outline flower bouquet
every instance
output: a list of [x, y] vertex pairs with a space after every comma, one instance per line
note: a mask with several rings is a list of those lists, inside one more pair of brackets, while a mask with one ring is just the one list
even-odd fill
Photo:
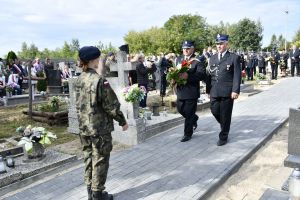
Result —
[[268, 61], [272, 64], [275, 64], [275, 61], [273, 57], [271, 56], [267, 57], [265, 60], [267, 63]]
[[14, 91], [14, 88], [12, 84], [8, 85], [6, 85], [5, 90], [6, 88], [6, 92], [11, 93]]
[[168, 81], [169, 82], [171, 87], [185, 85], [187, 83], [187, 79], [184, 75], [190, 68], [191, 62], [184, 60], [180, 64], [175, 67], [171, 67], [168, 72], [167, 77], [166, 77]]
[[21, 139], [18, 143], [18, 145], [24, 145], [25, 147], [26, 152], [31, 153], [35, 150], [34, 149], [35, 144], [39, 144], [42, 146], [46, 144], [51, 144], [51, 139], [57, 139], [57, 136], [53, 133], [48, 131], [47, 132], [45, 128], [41, 127], [33, 127], [30, 125], [29, 124], [26, 128], [22, 127], [18, 127], [16, 130], [16, 132], [21, 133], [23, 137]]
[[140, 86], [139, 88], [138, 84], [134, 84], [131, 86], [126, 87], [123, 89], [123, 93], [126, 102], [137, 103], [141, 101], [144, 97], [146, 94], [146, 88], [144, 86]]
[[282, 58], [279, 63], [280, 67], [281, 70], [286, 69], [286, 64], [284, 60]]

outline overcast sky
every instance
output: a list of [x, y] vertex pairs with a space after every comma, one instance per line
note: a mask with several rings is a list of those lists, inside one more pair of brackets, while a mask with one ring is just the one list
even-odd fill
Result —
[[[113, 46], [119, 46], [124, 43], [123, 36], [130, 30], [140, 31], [155, 26], [161, 27], [172, 15], [187, 14], [198, 14], [205, 18], [209, 24], [218, 24], [221, 20], [225, 22], [234, 23], [245, 17], [255, 20], [260, 19], [264, 28], [263, 35], [264, 33], [263, 45], [269, 44], [271, 36], [274, 32], [277, 35], [282, 34], [285, 36], [286, 23], [287, 25], [287, 39], [291, 40], [295, 33], [300, 27], [300, 4], [299, 0], [217, 0], [210, 1], [206, 0], [111, 0], [1, 0], [0, 15], [0, 57], [11, 50], [18, 52], [21, 48], [22, 42], [33, 43], [41, 50], [47, 48], [52, 50], [63, 45], [64, 41], [70, 42], [72, 38], [78, 38], [81, 46], [88, 45], [95, 45], [98, 41], [102, 41], [105, 45], [111, 42]], [[284, 11], [288, 9], [290, 14], [286, 15]]]

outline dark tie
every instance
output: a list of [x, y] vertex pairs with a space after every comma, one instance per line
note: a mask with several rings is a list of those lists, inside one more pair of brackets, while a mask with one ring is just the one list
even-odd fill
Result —
[[220, 53], [220, 61], [222, 58], [222, 53]]

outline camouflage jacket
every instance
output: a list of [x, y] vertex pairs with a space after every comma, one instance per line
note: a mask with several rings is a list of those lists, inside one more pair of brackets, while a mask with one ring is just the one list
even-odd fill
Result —
[[122, 126], [126, 124], [125, 118], [123, 114], [120, 110], [120, 104], [115, 93], [110, 86], [108, 82], [93, 69], [88, 69], [87, 71], [82, 73], [78, 78], [75, 84], [76, 98], [76, 105], [79, 122], [79, 127], [81, 135], [89, 136], [109, 133], [114, 130], [113, 123], [113, 119], [119, 122], [119, 125]]

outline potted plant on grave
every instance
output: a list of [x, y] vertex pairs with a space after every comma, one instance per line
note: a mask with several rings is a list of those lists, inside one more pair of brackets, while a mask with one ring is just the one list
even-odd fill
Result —
[[57, 139], [57, 136], [53, 133], [48, 131], [43, 127], [33, 127], [29, 124], [26, 128], [24, 127], [19, 127], [15, 130], [23, 136], [17, 144], [21, 146], [24, 145], [24, 147], [27, 153], [29, 159], [38, 158], [39, 158], [43, 157], [45, 148], [45, 145], [51, 144], [51, 140], [56, 139]]
[[13, 85], [9, 84], [11, 85], [6, 85], [5, 89], [7, 93], [7, 96], [10, 97], [12, 96], [12, 91], [13, 93], [14, 89]]
[[131, 86], [125, 87], [123, 90], [123, 94], [126, 102], [128, 102], [132, 103], [133, 106], [134, 118], [138, 118], [139, 114], [139, 102], [144, 98], [146, 94], [146, 90], [143, 86], [139, 87], [138, 84], [134, 84]]

